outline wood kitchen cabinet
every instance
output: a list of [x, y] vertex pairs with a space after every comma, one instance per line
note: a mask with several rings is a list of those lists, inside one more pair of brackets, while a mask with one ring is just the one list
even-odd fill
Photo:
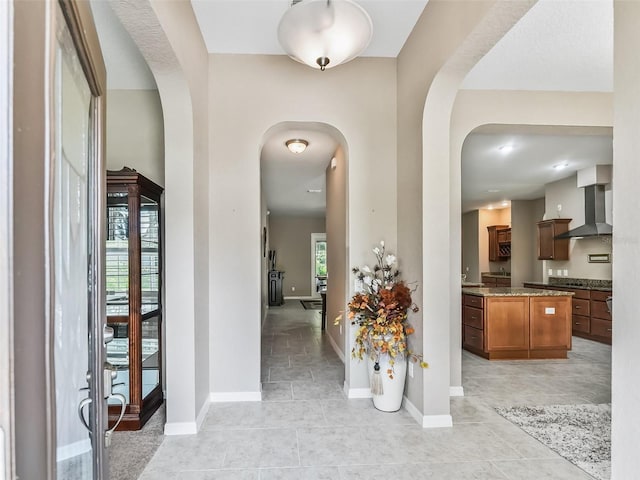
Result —
[[507, 225], [494, 225], [487, 227], [488, 233], [488, 249], [489, 261], [504, 261], [511, 257], [511, 228]]
[[611, 344], [612, 336], [612, 317], [605, 300], [612, 295], [612, 292], [607, 290], [591, 290], [583, 288], [574, 288], [562, 286], [548, 286], [537, 284], [525, 283], [523, 287], [530, 288], [545, 289], [565, 291], [573, 293], [571, 304], [572, 332], [573, 335], [604, 343]]
[[572, 219], [554, 219], [550, 220], [545, 220], [537, 223], [538, 233], [538, 260], [569, 260], [569, 239], [555, 239], [556, 236], [568, 231], [568, 226]]
[[488, 359], [566, 358], [567, 350], [571, 349], [571, 300], [569, 295], [532, 296], [520, 295], [505, 296], [488, 294], [484, 296], [463, 294], [462, 342], [464, 349]]

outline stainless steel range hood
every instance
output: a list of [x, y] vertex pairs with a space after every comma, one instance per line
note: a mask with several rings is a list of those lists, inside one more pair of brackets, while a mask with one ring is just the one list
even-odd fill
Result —
[[606, 223], [605, 214], [605, 188], [603, 184], [584, 186], [585, 202], [585, 224], [555, 237], [557, 239], [561, 239], [581, 237], [589, 237], [612, 234], [612, 226]]

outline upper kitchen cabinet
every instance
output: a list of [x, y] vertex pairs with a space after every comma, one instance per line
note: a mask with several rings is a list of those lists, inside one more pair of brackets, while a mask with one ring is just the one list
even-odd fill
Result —
[[556, 236], [568, 231], [568, 226], [572, 219], [566, 219], [556, 218], [558, 219], [544, 220], [537, 223], [538, 231], [538, 260], [569, 260], [569, 239], [555, 239]]
[[489, 261], [504, 261], [511, 257], [511, 228], [507, 225], [493, 225], [487, 227], [488, 235]]

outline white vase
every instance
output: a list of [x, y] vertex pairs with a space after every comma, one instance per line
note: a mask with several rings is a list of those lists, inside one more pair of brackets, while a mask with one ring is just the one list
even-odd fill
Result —
[[[396, 358], [393, 368], [394, 371], [392, 380], [386, 371], [391, 368], [389, 364], [389, 355], [381, 355], [379, 359], [379, 364], [380, 368], [379, 375], [382, 382], [382, 394], [378, 395], [374, 394], [372, 396], [374, 405], [376, 409], [387, 412], [393, 412], [397, 411], [401, 408], [403, 397], [407, 367], [407, 358]], [[368, 357], [368, 369], [370, 382], [374, 373], [374, 367], [375, 361]]]

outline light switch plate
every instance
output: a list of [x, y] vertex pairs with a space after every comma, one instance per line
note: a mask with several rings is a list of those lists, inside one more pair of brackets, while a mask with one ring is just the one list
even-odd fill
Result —
[[564, 269], [563, 272], [563, 276], [567, 277], [569, 273], [568, 274], [568, 269]]
[[549, 276], [553, 276], [553, 269], [549, 268], [548, 270], [548, 274]]

